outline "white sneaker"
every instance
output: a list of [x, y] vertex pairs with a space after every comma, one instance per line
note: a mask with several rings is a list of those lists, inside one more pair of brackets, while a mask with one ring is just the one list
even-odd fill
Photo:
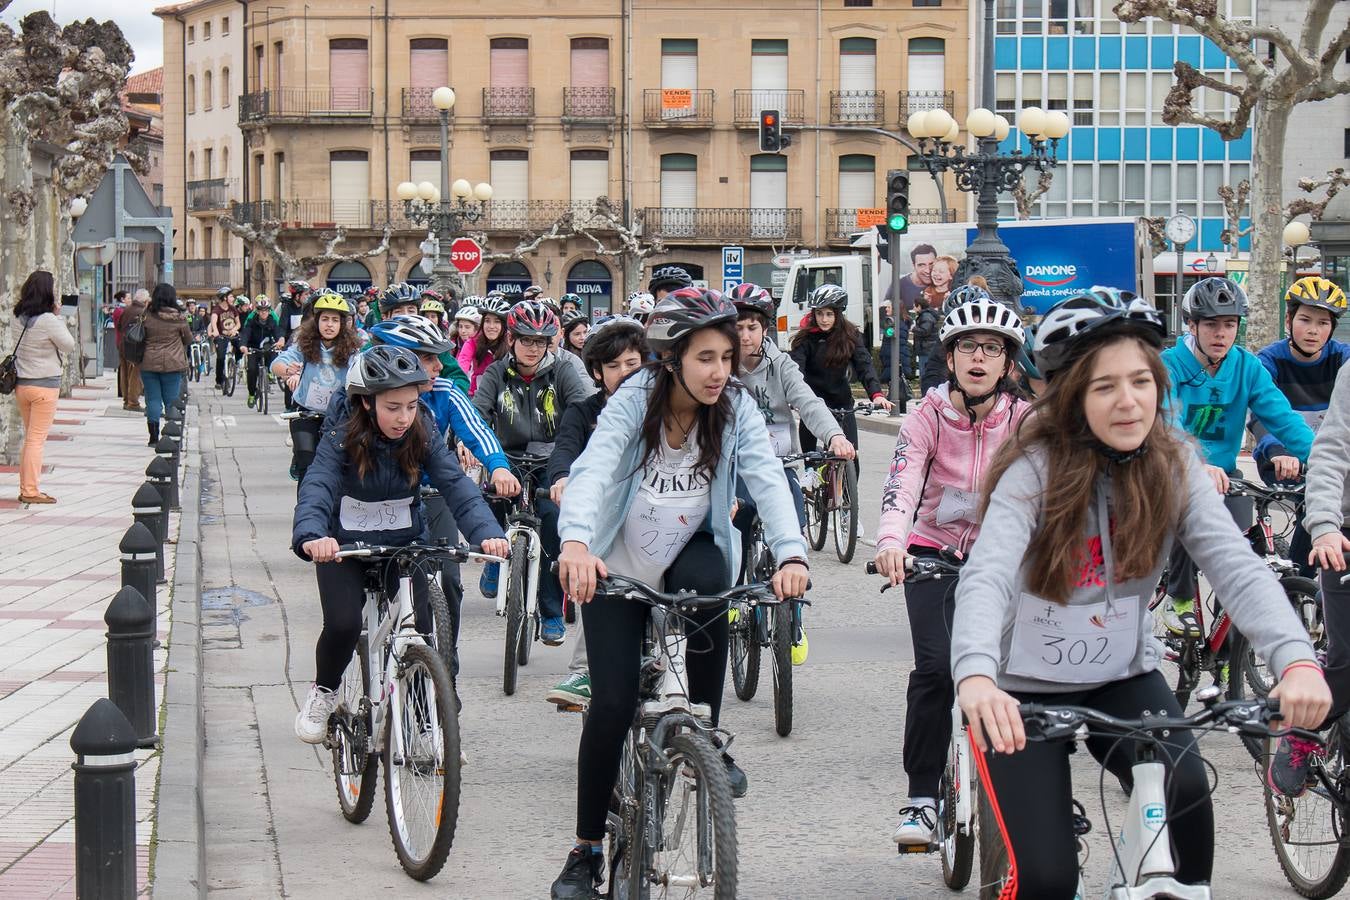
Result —
[[295, 720], [295, 732], [302, 741], [311, 744], [319, 744], [324, 741], [328, 728], [328, 721], [338, 702], [338, 697], [335, 691], [320, 687], [316, 683], [311, 689]]
[[903, 845], [926, 845], [932, 842], [936, 823], [936, 806], [928, 801], [924, 801], [914, 805], [906, 806], [900, 810], [901, 821], [893, 834], [893, 842]]

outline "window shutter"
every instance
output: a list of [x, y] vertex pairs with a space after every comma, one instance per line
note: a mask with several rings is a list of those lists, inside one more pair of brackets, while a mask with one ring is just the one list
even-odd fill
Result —
[[753, 238], [770, 238], [783, 236], [786, 231], [787, 183], [787, 158], [777, 154], [761, 154], [751, 157], [750, 201], [751, 213], [750, 231]]
[[698, 57], [696, 40], [676, 39], [662, 39], [661, 84], [664, 89], [697, 89], [697, 79]]
[[576, 38], [571, 41], [571, 86], [575, 88], [605, 88], [609, 86], [609, 47], [608, 40], [603, 38]]
[[429, 182], [440, 188], [440, 156], [439, 151], [431, 150], [416, 150], [411, 152], [410, 159], [409, 180], [416, 184], [423, 182]]
[[528, 88], [528, 41], [523, 38], [496, 38], [490, 42], [490, 83], [493, 88], [510, 87]]
[[410, 88], [415, 89], [433, 89], [447, 84], [449, 79], [448, 58], [448, 40], [437, 38], [418, 38], [410, 41]]
[[847, 209], [874, 208], [876, 200], [875, 193], [875, 158], [868, 155], [855, 154], [842, 156], [839, 161], [838, 203], [840, 208]]
[[490, 168], [490, 182], [493, 187], [493, 203], [523, 203], [528, 200], [528, 154], [524, 151], [492, 151]]
[[776, 109], [784, 113], [787, 107], [788, 69], [788, 42], [784, 40], [772, 40], [758, 39], [752, 41], [752, 75], [751, 82], [754, 104], [753, 114], [757, 117], [762, 109]]
[[591, 204], [599, 197], [609, 193], [609, 159], [607, 151], [599, 150], [578, 150], [571, 153], [571, 202], [576, 207], [586, 207], [587, 213]]
[[934, 38], [914, 38], [909, 41], [908, 66], [906, 91], [945, 91], [945, 41]]
[[370, 186], [368, 155], [363, 151], [332, 151], [330, 155], [330, 199], [333, 223], [354, 226], [369, 226], [369, 208]]
[[367, 45], [365, 39], [335, 39], [330, 42], [330, 107], [335, 110], [368, 110], [370, 106], [370, 89]]

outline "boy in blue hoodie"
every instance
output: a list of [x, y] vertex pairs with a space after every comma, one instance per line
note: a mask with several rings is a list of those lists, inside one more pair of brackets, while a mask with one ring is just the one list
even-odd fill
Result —
[[[1237, 459], [1248, 411], [1286, 450], [1268, 460], [1277, 479], [1297, 478], [1311, 448], [1313, 432], [1273, 381], [1272, 376], [1253, 353], [1234, 345], [1241, 318], [1247, 314], [1247, 299], [1241, 287], [1224, 276], [1201, 279], [1186, 292], [1181, 308], [1188, 332], [1161, 356], [1170, 376], [1170, 403], [1182, 428], [1197, 439], [1209, 473], [1220, 493], [1228, 491], [1230, 474], [1237, 474]], [[1202, 636], [1193, 610], [1198, 588], [1194, 563], [1178, 543], [1168, 563], [1168, 601], [1162, 609], [1163, 624], [1172, 633], [1194, 637]]]

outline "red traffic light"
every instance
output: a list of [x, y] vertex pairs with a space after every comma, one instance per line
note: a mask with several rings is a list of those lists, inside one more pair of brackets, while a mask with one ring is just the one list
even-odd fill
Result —
[[763, 118], [764, 124], [767, 126], [771, 127], [776, 123], [776, 118], [774, 115], [766, 113]]

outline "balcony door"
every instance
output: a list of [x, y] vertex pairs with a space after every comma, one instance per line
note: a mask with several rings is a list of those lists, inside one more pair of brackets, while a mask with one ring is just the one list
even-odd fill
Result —
[[668, 236], [694, 236], [697, 194], [697, 159], [693, 154], [662, 154], [661, 162], [660, 203], [661, 211], [658, 226], [661, 234]]
[[344, 38], [330, 40], [330, 95], [326, 105], [319, 101], [318, 108], [326, 108], [336, 111], [366, 111], [370, 109], [370, 78], [367, 41], [359, 38]]
[[839, 120], [844, 121], [879, 121], [882, 113], [876, 95], [876, 40], [869, 38], [846, 38], [840, 41], [839, 82], [840, 93]]
[[908, 57], [905, 89], [911, 94], [910, 110], [940, 108], [944, 105], [942, 95], [945, 90], [945, 42], [938, 38], [911, 38], [908, 43]]
[[782, 117], [788, 113], [788, 41], [775, 39], [754, 39], [752, 43], [752, 75], [751, 79], [753, 115], [757, 119], [762, 109], [777, 109]]
[[330, 202], [332, 223], [350, 226], [369, 226], [370, 172], [367, 152], [355, 150], [342, 150], [330, 152]]
[[584, 117], [606, 117], [614, 115], [610, 98], [609, 43], [605, 38], [573, 38], [571, 44], [570, 103], [567, 111], [569, 115]]
[[750, 234], [753, 239], [770, 239], [784, 237], [786, 233], [787, 183], [787, 158], [779, 154], [759, 154], [751, 157], [750, 200]]

